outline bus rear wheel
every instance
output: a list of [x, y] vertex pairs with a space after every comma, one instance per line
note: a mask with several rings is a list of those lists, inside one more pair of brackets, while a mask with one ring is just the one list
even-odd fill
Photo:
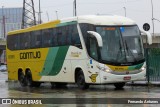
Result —
[[32, 75], [30, 71], [29, 70], [26, 74], [27, 85], [30, 87], [40, 87], [41, 83], [39, 82], [34, 82], [32, 78]]
[[24, 72], [20, 72], [18, 76], [18, 79], [21, 86], [23, 87], [27, 86], [27, 82], [24, 74], [22, 73]]
[[76, 83], [80, 89], [85, 90], [83, 89], [88, 89], [89, 88], [89, 84], [85, 83], [85, 78], [83, 72], [84, 71], [79, 71], [76, 76]]
[[114, 83], [115, 88], [117, 89], [121, 89], [125, 86], [125, 82], [120, 82], [122, 83]]

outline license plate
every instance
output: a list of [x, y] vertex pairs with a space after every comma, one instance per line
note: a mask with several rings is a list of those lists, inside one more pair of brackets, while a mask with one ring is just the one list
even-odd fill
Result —
[[131, 80], [131, 76], [126, 76], [122, 79], [127, 80]]

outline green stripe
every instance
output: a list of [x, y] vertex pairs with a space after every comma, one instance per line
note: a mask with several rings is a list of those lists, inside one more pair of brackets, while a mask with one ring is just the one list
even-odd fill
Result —
[[58, 27], [65, 26], [75, 24], [77, 24], [77, 21], [73, 21], [71, 22], [61, 23], [55, 26]]
[[60, 46], [62, 47], [58, 47], [50, 48], [45, 62], [44, 67], [44, 68], [40, 74], [42, 76], [52, 76], [57, 75], [60, 71], [62, 67], [67, 53], [69, 48], [69, 46]]
[[133, 66], [129, 66], [128, 70], [133, 70], [140, 69], [143, 65], [145, 63], [143, 63]]

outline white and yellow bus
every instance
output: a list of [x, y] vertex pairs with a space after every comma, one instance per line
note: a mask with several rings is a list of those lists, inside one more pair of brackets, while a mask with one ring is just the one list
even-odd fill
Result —
[[[18, 80], [22, 86], [39, 87], [42, 82], [50, 82], [56, 85], [64, 85], [67, 83], [76, 83], [80, 89], [87, 89], [92, 84], [104, 84], [113, 83], [116, 88], [122, 88], [126, 82], [140, 80], [145, 79], [146, 75], [146, 70], [144, 54], [143, 46], [141, 36], [141, 32], [135, 22], [128, 18], [119, 16], [112, 15], [108, 16], [103, 16], [89, 15], [87, 16], [81, 16], [57, 20], [43, 24], [38, 25], [28, 28], [15, 31], [9, 32], [7, 38], [7, 56], [8, 78], [10, 80]], [[152, 43], [149, 33], [142, 31], [149, 37], [148, 42]]]

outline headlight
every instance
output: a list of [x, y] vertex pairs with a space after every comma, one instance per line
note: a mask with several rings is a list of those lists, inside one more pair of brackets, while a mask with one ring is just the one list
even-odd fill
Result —
[[146, 70], [146, 65], [144, 65], [144, 67], [143, 65], [141, 69], [139, 70], [144, 71]]
[[144, 63], [140, 70], [141, 71], [145, 71], [146, 69], [146, 63]]
[[147, 68], [143, 67], [142, 66], [141, 71], [143, 71]]
[[110, 73], [111, 72], [110, 68], [106, 67], [104, 67], [96, 66], [100, 69], [99, 70]]
[[110, 73], [112, 71], [110, 69], [106, 69], [106, 72]]

